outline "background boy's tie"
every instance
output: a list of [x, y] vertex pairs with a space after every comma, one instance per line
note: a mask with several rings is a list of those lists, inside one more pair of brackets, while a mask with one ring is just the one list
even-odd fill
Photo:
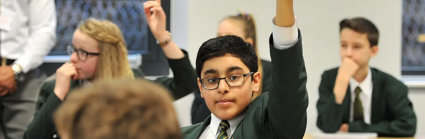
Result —
[[353, 121], [359, 121], [357, 120], [363, 121], [364, 119], [363, 112], [363, 108], [362, 103], [360, 97], [361, 96], [359, 96], [362, 91], [360, 87], [356, 87], [354, 91], [355, 93], [355, 99], [353, 105]]

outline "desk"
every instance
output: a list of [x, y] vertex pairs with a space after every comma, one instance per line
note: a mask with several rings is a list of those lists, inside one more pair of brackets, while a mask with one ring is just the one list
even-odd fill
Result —
[[[379, 137], [376, 139], [421, 139], [423, 138], [408, 137]], [[312, 135], [310, 133], [306, 133], [303, 138], [304, 139], [313, 139]]]

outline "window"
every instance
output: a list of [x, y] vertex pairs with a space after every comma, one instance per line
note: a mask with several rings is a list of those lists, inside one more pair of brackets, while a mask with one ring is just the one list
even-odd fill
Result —
[[425, 2], [421, 0], [403, 0], [403, 4], [402, 31], [402, 75], [425, 75], [425, 15]]
[[[143, 54], [143, 59], [141, 68], [145, 75], [167, 75], [169, 71], [167, 62], [165, 56], [150, 31], [146, 21], [143, 7], [143, 3], [148, 0], [55, 0], [57, 15], [57, 27], [56, 32], [57, 38], [55, 46], [48, 55], [57, 59], [55, 56], [61, 55], [62, 56], [67, 55], [67, 45], [71, 44], [73, 33], [80, 23], [81, 22], [91, 17], [99, 19], [106, 19], [111, 21], [118, 25], [122, 32], [126, 41], [129, 54]], [[168, 15], [170, 15], [170, 0], [163, 0], [162, 4], [167, 16]], [[167, 28], [169, 29], [169, 22], [167, 22]], [[169, 16], [167, 17], [167, 21], [170, 21]], [[65, 58], [66, 61], [70, 58]]]

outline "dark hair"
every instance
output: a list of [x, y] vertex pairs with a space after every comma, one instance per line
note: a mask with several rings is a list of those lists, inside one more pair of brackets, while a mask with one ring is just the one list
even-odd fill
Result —
[[[257, 53], [258, 61], [258, 72], [259, 72], [263, 75], [263, 67], [262, 62], [260, 58], [259, 47], [258, 49], [257, 41], [256, 26], [254, 17], [252, 14], [245, 12], [238, 12], [238, 14], [230, 16], [225, 17], [222, 21], [222, 22], [226, 20], [234, 23], [235, 24], [239, 25], [242, 30], [243, 30], [244, 34], [243, 34], [244, 39], [250, 38], [251, 40], [252, 38], [252, 44], [251, 44], [254, 48], [255, 52]], [[260, 80], [263, 81], [263, 77], [262, 75]], [[262, 92], [262, 88], [257, 92]], [[263, 83], [261, 81], [261, 85], [261, 87]]]
[[350, 19], [345, 19], [340, 22], [340, 33], [344, 28], [348, 28], [361, 33], [366, 33], [368, 38], [368, 40], [371, 46], [370, 47], [378, 45], [379, 36], [379, 32], [377, 28], [372, 22], [367, 19], [361, 17], [358, 17]]
[[210, 39], [203, 43], [199, 49], [198, 52], [196, 60], [196, 70], [199, 78], [200, 76], [201, 78], [201, 73], [204, 62], [210, 59], [222, 56], [229, 54], [238, 58], [248, 67], [251, 72], [257, 72], [258, 68], [258, 61], [257, 56], [254, 49], [251, 45], [252, 44], [247, 43], [239, 37], [231, 35], [227, 35], [229, 36], [223, 36]]

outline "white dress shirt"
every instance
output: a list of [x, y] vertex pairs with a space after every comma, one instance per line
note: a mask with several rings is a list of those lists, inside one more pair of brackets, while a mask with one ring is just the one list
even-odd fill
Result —
[[[290, 27], [280, 27], [275, 25], [273, 19], [273, 31], [274, 47], [281, 50], [290, 48], [294, 44], [298, 41], [298, 28], [295, 22], [294, 25]], [[211, 114], [211, 119], [210, 123], [201, 134], [200, 139], [217, 139], [218, 134], [217, 134], [219, 126], [219, 125], [222, 120], [217, 117], [212, 113]], [[226, 131], [229, 138], [232, 136], [237, 126], [244, 117], [246, 115], [242, 114], [228, 121], [230, 125], [230, 128]]]
[[372, 95], [373, 85], [371, 71], [369, 67], [369, 69], [366, 78], [360, 83], [355, 80], [354, 78], [350, 78], [350, 86], [351, 96], [350, 115], [350, 122], [353, 121], [353, 105], [355, 97], [355, 95], [354, 91], [357, 86], [360, 87], [360, 88], [362, 91], [359, 96], [362, 103], [363, 109], [364, 122], [368, 124], [372, 123], [371, 122], [371, 107]]
[[[211, 114], [211, 121], [209, 127], [208, 125], [202, 134], [201, 134], [200, 138], [203, 139], [217, 139], [218, 135], [219, 135], [218, 133], [219, 129], [219, 125], [222, 120], [216, 117], [215, 115]], [[246, 115], [242, 114], [238, 116], [237, 117], [230, 120], [228, 120], [230, 126], [226, 131], [229, 139], [233, 134], [237, 127], [237, 126], [244, 117]]]
[[1, 0], [0, 34], [1, 38], [0, 47], [1, 47], [0, 52], [1, 57], [12, 59], [16, 59], [15, 63], [19, 64], [22, 68], [24, 72], [26, 72], [37, 67], [42, 64], [44, 58], [49, 52], [55, 43], [56, 16], [54, 6], [54, 0]]

